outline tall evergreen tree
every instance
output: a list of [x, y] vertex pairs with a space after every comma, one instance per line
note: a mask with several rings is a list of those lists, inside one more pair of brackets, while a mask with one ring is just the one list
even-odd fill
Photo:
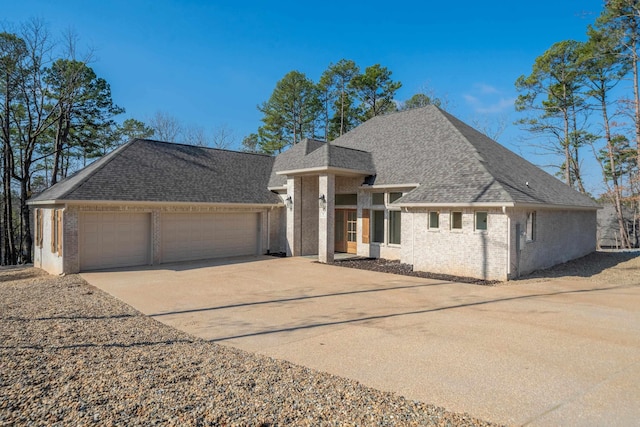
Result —
[[358, 76], [359, 68], [353, 60], [342, 59], [335, 64], [332, 64], [325, 70], [320, 79], [319, 84], [320, 90], [324, 95], [323, 100], [326, 120], [325, 125], [325, 140], [331, 140], [337, 138], [351, 129], [357, 124], [357, 113], [353, 106], [354, 90], [350, 84], [354, 77]]
[[589, 40], [580, 47], [579, 54], [579, 59], [585, 78], [586, 94], [592, 101], [592, 108], [600, 112], [604, 139], [606, 156], [598, 156], [603, 169], [603, 180], [613, 203], [617, 219], [622, 246], [626, 248], [632, 247], [626, 226], [622, 207], [623, 203], [623, 194], [617, 162], [618, 152], [620, 145], [614, 142], [620, 138], [613, 135], [611, 127], [611, 112], [613, 101], [611, 95], [612, 90], [619, 84], [628, 71], [628, 62], [619, 60], [615, 39], [605, 31], [588, 28]]
[[79, 150], [81, 156], [85, 158], [99, 149], [98, 139], [100, 131], [104, 129], [110, 129], [113, 124], [112, 117], [123, 112], [121, 108], [113, 104], [110, 87], [105, 80], [96, 76], [95, 72], [82, 61], [59, 59], [53, 63], [51, 67], [45, 70], [44, 80], [48, 87], [48, 96], [56, 106], [55, 129], [53, 148], [54, 156], [51, 184], [55, 184], [58, 180], [66, 176], [71, 155], [71, 150], [75, 148]]
[[516, 88], [521, 92], [516, 101], [516, 111], [534, 111], [538, 114], [518, 121], [526, 130], [555, 139], [556, 143], [550, 147], [553, 152], [562, 153], [564, 160], [559, 167], [567, 184], [578, 188], [581, 192], [586, 192], [581, 179], [579, 151], [588, 136], [582, 127], [583, 122], [577, 118], [584, 108], [584, 101], [580, 92], [583, 84], [583, 75], [578, 61], [580, 43], [571, 40], [556, 43], [542, 55], [535, 59], [532, 72], [528, 77], [520, 76], [516, 82]]
[[316, 85], [302, 73], [297, 71], [290, 71], [277, 84], [269, 100], [258, 107], [259, 111], [263, 113], [262, 121], [264, 125], [259, 129], [260, 145], [263, 151], [269, 153], [278, 153], [288, 146], [299, 142], [306, 137], [314, 137], [317, 118], [321, 108]]
[[379, 64], [376, 64], [366, 68], [364, 73], [353, 77], [350, 83], [351, 88], [355, 90], [356, 96], [360, 102], [359, 108], [360, 120], [365, 121], [375, 116], [397, 110], [396, 105], [393, 99], [396, 92], [402, 85], [401, 82], [394, 82], [391, 78], [392, 72]]
[[640, 169], [640, 73], [638, 66], [640, 58], [640, 0], [607, 0], [601, 14], [596, 21], [596, 28], [606, 33], [615, 40], [617, 54], [620, 59], [630, 65], [633, 82], [633, 96], [630, 103], [630, 116], [634, 119], [635, 141], [637, 156], [637, 164]]

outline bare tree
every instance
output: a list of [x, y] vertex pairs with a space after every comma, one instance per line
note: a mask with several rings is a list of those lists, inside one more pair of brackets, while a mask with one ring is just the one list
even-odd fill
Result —
[[231, 128], [227, 124], [223, 124], [213, 128], [212, 135], [212, 146], [216, 148], [223, 149], [227, 149], [235, 144], [235, 137]]
[[203, 128], [199, 126], [189, 126], [187, 127], [181, 126], [182, 130], [181, 137], [177, 137], [173, 140], [196, 146], [206, 147], [210, 145], [210, 140]]
[[508, 121], [507, 116], [503, 115], [495, 119], [494, 123], [490, 123], [487, 117], [481, 118], [475, 118], [470, 121], [473, 127], [495, 141], [499, 141], [507, 126]]
[[153, 117], [149, 120], [148, 124], [154, 131], [153, 138], [164, 141], [173, 142], [177, 141], [181, 135], [182, 131], [182, 125], [178, 119], [168, 113], [161, 111], [157, 111]]

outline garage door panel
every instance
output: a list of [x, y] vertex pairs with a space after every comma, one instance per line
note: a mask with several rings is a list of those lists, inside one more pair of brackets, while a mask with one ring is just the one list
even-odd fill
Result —
[[166, 214], [162, 216], [162, 262], [170, 262], [247, 255], [254, 255], [258, 252], [259, 232], [258, 219], [260, 214], [245, 212], [241, 213], [206, 213]]
[[151, 240], [150, 213], [120, 213], [98, 212], [87, 212], [80, 215], [80, 269], [83, 271], [97, 269], [143, 265], [148, 264], [150, 260]]

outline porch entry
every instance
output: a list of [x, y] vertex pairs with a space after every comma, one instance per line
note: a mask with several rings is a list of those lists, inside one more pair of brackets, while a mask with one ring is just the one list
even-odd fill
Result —
[[335, 209], [335, 252], [345, 252], [351, 254], [357, 254], [357, 209]]

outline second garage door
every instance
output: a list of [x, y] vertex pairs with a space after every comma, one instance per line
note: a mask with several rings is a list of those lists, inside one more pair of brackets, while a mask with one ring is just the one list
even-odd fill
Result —
[[162, 214], [162, 262], [171, 262], [214, 258], [249, 255], [254, 255], [258, 253], [259, 234], [259, 213], [179, 213], [179, 214]]

